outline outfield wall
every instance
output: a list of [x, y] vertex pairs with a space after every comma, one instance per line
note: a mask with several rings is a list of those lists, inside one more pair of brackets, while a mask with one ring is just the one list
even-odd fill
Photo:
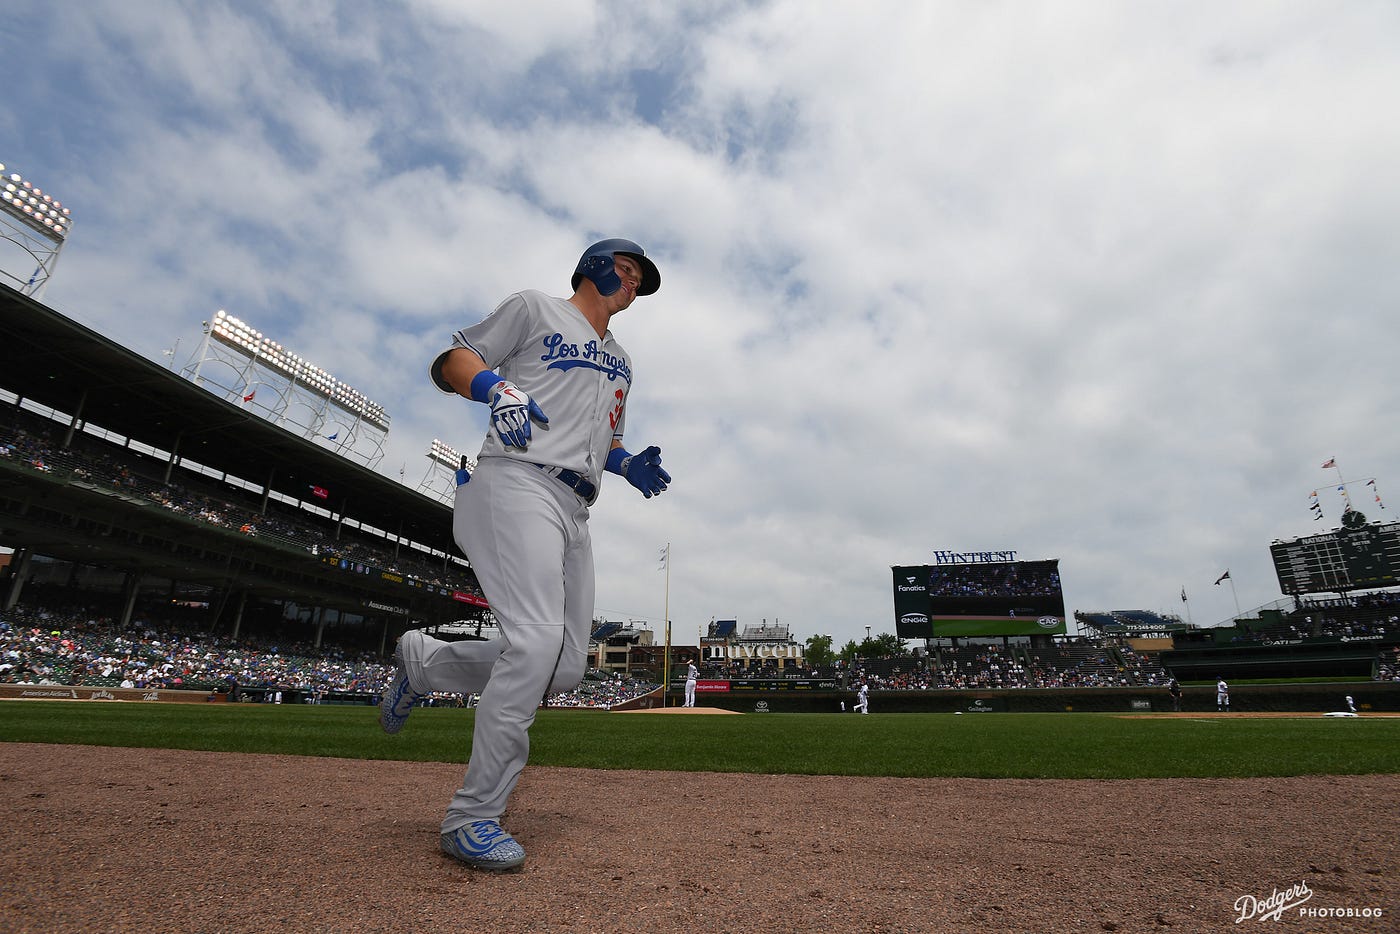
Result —
[[[869, 696], [873, 713], [1090, 712], [1172, 712], [1171, 697], [1161, 688], [1106, 688], [985, 690], [981, 691], [874, 691]], [[1362, 716], [1369, 712], [1400, 712], [1400, 681], [1361, 681], [1317, 684], [1239, 685], [1231, 688], [1231, 710], [1242, 712], [1292, 712], [1321, 713], [1345, 710], [1345, 697], [1350, 694]], [[854, 709], [855, 692], [832, 689], [829, 680], [798, 688], [793, 681], [743, 681], [743, 690], [699, 693], [696, 705], [745, 712], [837, 713]], [[0, 685], [0, 699], [209, 703], [226, 703], [228, 696], [207, 690], [132, 689], [4, 683]], [[1214, 685], [1184, 686], [1181, 708], [1183, 712], [1216, 711]], [[373, 705], [378, 701], [373, 694], [332, 695], [323, 702], [334, 704]], [[616, 709], [660, 707], [659, 690]], [[667, 694], [665, 706], [680, 707], [684, 693], [679, 685]], [[304, 693], [284, 691], [283, 703], [305, 703]], [[244, 702], [263, 702], [262, 690], [244, 692]]]
[[[228, 694], [213, 687], [201, 687], [197, 689], [138, 688], [134, 689], [100, 686], [12, 683], [0, 683], [0, 699], [66, 700], [89, 701], [120, 701], [194, 703], [229, 703]], [[319, 703], [341, 705], [378, 705], [378, 695], [332, 692], [323, 696]], [[243, 703], [267, 703], [269, 693], [275, 693], [275, 688], [239, 688], [239, 701]], [[282, 689], [282, 704], [307, 703], [308, 691]]]
[[0, 699], [59, 700], [86, 701], [124, 701], [173, 703], [207, 703], [213, 701], [226, 702], [226, 695], [217, 695], [209, 691], [177, 690], [152, 688], [144, 689], [127, 689], [116, 687], [13, 683], [0, 683]]
[[[1084, 712], [1173, 712], [1172, 700], [1165, 688], [1114, 687], [1106, 688], [989, 690], [873, 691], [869, 694], [872, 713]], [[1230, 689], [1232, 711], [1297, 712], [1321, 713], [1346, 710], [1345, 697], [1350, 694], [1360, 712], [1400, 712], [1400, 682], [1365, 681], [1311, 684], [1239, 685]], [[790, 682], [767, 682], [773, 687], [764, 689], [761, 682], [748, 681], [744, 690], [699, 692], [696, 705], [746, 712], [831, 712], [852, 711], [856, 696], [854, 691], [826, 690], [799, 690]], [[1183, 686], [1181, 712], [1204, 712], [1217, 710], [1214, 685]], [[683, 700], [681, 688], [674, 688], [667, 695], [667, 706], [679, 706]]]

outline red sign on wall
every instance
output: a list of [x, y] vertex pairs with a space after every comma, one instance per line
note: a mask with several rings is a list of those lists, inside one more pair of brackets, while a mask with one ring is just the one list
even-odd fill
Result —
[[489, 607], [488, 602], [482, 597], [471, 593], [460, 591], [452, 591], [452, 598], [457, 601], [480, 607]]

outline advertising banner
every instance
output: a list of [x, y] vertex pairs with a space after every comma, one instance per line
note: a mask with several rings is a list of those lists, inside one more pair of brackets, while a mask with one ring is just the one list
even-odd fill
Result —
[[903, 639], [921, 639], [932, 638], [933, 633], [931, 625], [928, 586], [930, 571], [928, 566], [892, 567], [896, 637]]

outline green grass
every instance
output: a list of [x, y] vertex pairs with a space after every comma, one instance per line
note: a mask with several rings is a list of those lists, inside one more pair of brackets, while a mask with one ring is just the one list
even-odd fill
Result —
[[[1234, 678], [1228, 679], [1228, 683], [1233, 686], [1260, 684], [1265, 685], [1310, 684], [1320, 683], [1345, 684], [1366, 683], [1370, 678], [1353, 675], [1346, 676], [1316, 676], [1289, 678], [1258, 678], [1254, 679]], [[1181, 681], [1182, 686], [1202, 686], [1214, 688], [1217, 683], [1217, 678]]]
[[[1103, 778], [1220, 777], [1400, 773], [1400, 719], [1253, 718], [1128, 718], [1105, 714], [887, 714], [883, 715], [785, 714], [718, 716], [662, 715], [543, 710], [531, 732], [533, 764], [590, 768], [880, 776], [1004, 778]], [[375, 759], [466, 762], [474, 711], [453, 709], [419, 709], [398, 737], [381, 734], [373, 707], [149, 704], [84, 702], [0, 701], [0, 741], [126, 746]]]

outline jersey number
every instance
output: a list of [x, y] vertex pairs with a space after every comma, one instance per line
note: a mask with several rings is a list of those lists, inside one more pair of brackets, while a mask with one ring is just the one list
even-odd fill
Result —
[[614, 394], [616, 402], [614, 409], [609, 415], [610, 427], [615, 431], [621, 419], [624, 403], [624, 393], [621, 389], [617, 389]]

